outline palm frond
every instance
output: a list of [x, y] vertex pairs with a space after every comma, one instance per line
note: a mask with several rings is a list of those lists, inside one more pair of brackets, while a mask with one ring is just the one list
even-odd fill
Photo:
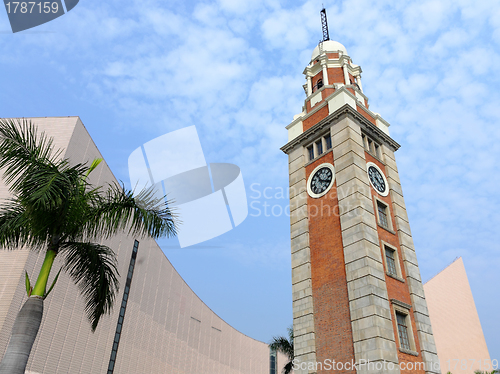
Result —
[[271, 342], [269, 345], [270, 349], [280, 352], [284, 354], [288, 357], [293, 357], [293, 347], [290, 343], [287, 338], [279, 336], [277, 337], [273, 337]]
[[20, 185], [26, 176], [30, 175], [31, 171], [35, 170], [41, 166], [63, 165], [67, 161], [59, 159], [60, 151], [54, 152], [53, 147], [53, 140], [45, 135], [45, 133], [38, 134], [37, 129], [31, 122], [25, 119], [0, 119], [0, 168], [5, 168], [3, 176], [11, 191], [18, 191]]
[[101, 158], [97, 158], [92, 161], [92, 162], [85, 174], [85, 178], [87, 178], [91, 172], [97, 168], [97, 166], [104, 160]]
[[26, 178], [22, 184], [22, 191], [18, 194], [18, 199], [30, 214], [34, 226], [38, 224], [37, 231], [46, 233], [46, 239], [52, 235], [57, 235], [63, 238], [82, 239], [82, 229], [88, 216], [89, 208], [92, 208], [92, 201], [91, 197], [97, 193], [98, 189], [92, 189], [85, 180], [84, 176], [88, 169], [86, 165], [79, 164], [72, 166], [64, 166], [62, 169], [43, 167], [33, 171], [30, 176]]
[[288, 334], [288, 338], [291, 345], [293, 348], [294, 340], [294, 334], [293, 327], [288, 327], [287, 330]]
[[132, 191], [127, 190], [117, 184], [111, 184], [104, 195], [100, 194], [94, 194], [93, 199], [97, 199], [92, 203], [94, 207], [90, 212], [86, 227], [87, 235], [94, 237], [100, 237], [107, 238], [123, 230], [128, 230], [129, 234], [158, 238], [164, 236], [170, 237], [176, 235], [176, 219], [175, 215], [164, 201], [163, 198], [158, 198], [154, 196], [154, 190], [150, 189], [143, 191], [135, 197]]
[[84, 189], [88, 185], [82, 181], [82, 175], [86, 173], [88, 169], [87, 165], [79, 164], [71, 166], [67, 164], [62, 166], [44, 165], [30, 171], [30, 174], [24, 177], [23, 181], [19, 181], [19, 190], [14, 193], [35, 208], [51, 209], [50, 207], [61, 208], [61, 203], [65, 201], [69, 202], [77, 195], [83, 193], [78, 188], [82, 185]]
[[118, 290], [118, 272], [116, 266], [116, 257], [113, 251], [109, 247], [95, 243], [85, 242], [65, 242], [60, 244], [60, 253], [64, 258], [64, 263], [63, 268], [70, 276], [80, 289], [86, 304], [85, 311], [89, 320], [94, 332], [101, 317], [105, 314], [110, 312]]
[[22, 204], [16, 199], [10, 199], [8, 200], [4, 200], [0, 206], [0, 247], [8, 249], [15, 249], [26, 246], [32, 248], [30, 249], [38, 250], [44, 247], [46, 243], [46, 236], [34, 227], [32, 217]]
[[284, 374], [290, 374], [292, 372], [293, 366], [293, 361], [290, 361], [283, 367], [282, 372]]
[[278, 336], [273, 337], [269, 346], [270, 349], [283, 354], [288, 357], [289, 361], [283, 368], [282, 373], [287, 374], [291, 373], [293, 368], [294, 352], [294, 335], [292, 327], [287, 327], [288, 337]]

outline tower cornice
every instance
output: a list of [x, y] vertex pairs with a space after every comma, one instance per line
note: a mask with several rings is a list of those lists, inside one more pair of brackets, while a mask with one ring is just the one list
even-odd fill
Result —
[[304, 146], [316, 139], [318, 135], [331, 126], [333, 122], [337, 122], [346, 117], [349, 117], [357, 121], [365, 132], [379, 142], [385, 144], [393, 151], [399, 150], [400, 145], [388, 135], [361, 115], [359, 112], [352, 108], [349, 104], [346, 104], [341, 107], [310, 128], [299, 135], [280, 148], [285, 153], [289, 153], [298, 146]]

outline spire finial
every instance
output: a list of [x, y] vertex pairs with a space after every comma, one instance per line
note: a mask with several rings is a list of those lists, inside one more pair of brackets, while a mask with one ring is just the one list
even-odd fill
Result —
[[329, 35], [327, 19], [326, 13], [326, 9], [323, 7], [324, 8], [320, 11], [321, 17], [322, 27], [323, 37], [322, 42], [329, 40], [330, 40]]

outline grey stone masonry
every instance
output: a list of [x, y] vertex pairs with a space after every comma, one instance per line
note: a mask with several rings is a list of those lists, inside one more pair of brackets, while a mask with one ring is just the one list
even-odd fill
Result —
[[[307, 209], [307, 199], [305, 165], [305, 157], [303, 147], [299, 145], [289, 152], [290, 213], [291, 234], [293, 312], [294, 346], [295, 359], [299, 362], [316, 362], [315, 339], [311, 271], [309, 240], [309, 231]], [[305, 369], [300, 369], [293, 372], [297, 374], [307, 374], [316, 372]]]
[[415, 250], [411, 234], [410, 227], [397, 168], [394, 152], [384, 145], [382, 145], [383, 158], [386, 165], [386, 176], [388, 181], [396, 226], [395, 229], [398, 234], [406, 275], [406, 281], [408, 285], [412, 302], [413, 312], [417, 328], [417, 333], [423, 360], [426, 367], [426, 373], [432, 374], [441, 373], [439, 369], [439, 362], [435, 345], [423, 287], [418, 266]]
[[[340, 218], [346, 270], [348, 292], [355, 356], [356, 361], [370, 360], [374, 365], [358, 368], [358, 373], [372, 374], [377, 373], [399, 373], [397, 350], [391, 317], [391, 312], [385, 280], [385, 273], [380, 248], [376, 222], [366, 166], [365, 152], [363, 146], [360, 125], [355, 117], [348, 115], [342, 117], [331, 128], [332, 143], [339, 205]], [[391, 368], [384, 367], [380, 369], [384, 362], [391, 363]]]

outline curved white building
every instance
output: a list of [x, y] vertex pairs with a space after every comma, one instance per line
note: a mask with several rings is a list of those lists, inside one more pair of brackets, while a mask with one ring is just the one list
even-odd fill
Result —
[[[200, 374], [226, 374], [234, 373], [263, 374], [271, 372], [268, 344], [253, 339], [239, 332], [225, 322], [204, 304], [179, 275], [154, 240], [121, 235], [104, 242], [117, 253], [120, 277], [120, 293], [117, 297], [112, 314], [102, 319], [95, 333], [91, 332], [90, 325], [84, 313], [84, 305], [79, 291], [66, 274], [62, 273], [55, 288], [46, 300], [43, 321], [27, 367], [28, 373], [59, 374], [115, 373], [120, 374], [169, 374], [173, 373]], [[1, 249], [0, 257], [0, 358], [4, 354], [15, 317], [26, 297], [24, 274], [25, 269], [33, 280], [37, 276], [44, 255], [26, 250], [8, 251]], [[86, 162], [102, 157], [79, 117], [32, 118], [40, 130], [54, 138], [55, 148], [64, 149], [63, 156], [74, 162]], [[107, 164], [103, 161], [97, 170], [91, 174], [93, 185], [102, 185], [116, 181]], [[6, 186], [0, 181], [0, 198], [6, 198], [9, 194]], [[132, 274], [131, 278], [127, 283], [127, 274]]]

